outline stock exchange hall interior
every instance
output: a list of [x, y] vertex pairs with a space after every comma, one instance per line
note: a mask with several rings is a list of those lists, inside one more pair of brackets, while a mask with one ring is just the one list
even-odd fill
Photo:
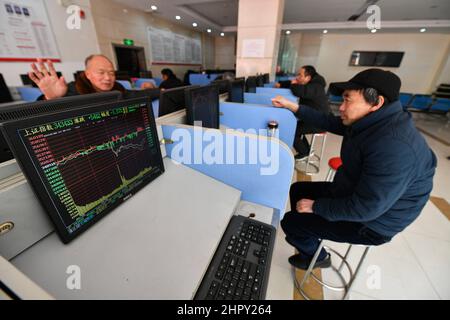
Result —
[[179, 300], [448, 300], [450, 295], [450, 5], [447, 0], [103, 0], [0, 0], [0, 300], [30, 299], [83, 300], [100, 299]]

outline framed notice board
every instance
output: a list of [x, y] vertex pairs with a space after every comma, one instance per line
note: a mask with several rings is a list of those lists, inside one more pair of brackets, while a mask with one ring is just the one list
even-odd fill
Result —
[[23, 62], [34, 61], [38, 58], [50, 59], [56, 62], [60, 62], [60, 57], [56, 42], [47, 13], [44, 0], [0, 0], [0, 61], [6, 61]]

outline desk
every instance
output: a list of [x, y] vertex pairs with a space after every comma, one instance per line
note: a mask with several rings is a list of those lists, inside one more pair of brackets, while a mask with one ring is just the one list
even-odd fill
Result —
[[[239, 203], [241, 192], [182, 165], [176, 165], [168, 157], [164, 161], [166, 172], [69, 244], [65, 246], [54, 232], [15, 258], [10, 262], [56, 299], [191, 299], [195, 293], [232, 215]], [[65, 283], [70, 275], [65, 272], [70, 265], [78, 265], [81, 270], [81, 290], [68, 290]]]

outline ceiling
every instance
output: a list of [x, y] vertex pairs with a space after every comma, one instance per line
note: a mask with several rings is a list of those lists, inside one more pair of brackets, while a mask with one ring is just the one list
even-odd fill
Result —
[[[319, 23], [324, 22], [330, 23], [334, 22], [343, 23], [347, 22], [348, 18], [353, 15], [360, 15], [357, 21], [365, 21], [369, 15], [365, 12], [366, 2], [374, 2], [381, 8], [381, 21], [404, 21], [427, 20], [450, 20], [450, 0], [444, 0], [314, 0], [285, 0], [285, 6], [283, 24]], [[113, 0], [123, 5], [145, 11], [171, 21], [182, 24], [193, 29], [192, 22], [198, 23], [197, 30], [205, 32], [210, 27], [216, 36], [226, 27], [236, 27], [238, 20], [238, 0]], [[159, 9], [154, 12], [150, 9], [150, 5], [156, 5]], [[181, 20], [175, 20], [176, 15], [181, 16]], [[449, 28], [441, 30], [449, 31]]]

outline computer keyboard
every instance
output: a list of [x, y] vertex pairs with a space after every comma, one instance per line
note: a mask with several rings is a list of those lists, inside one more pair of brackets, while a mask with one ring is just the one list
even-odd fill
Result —
[[268, 282], [271, 259], [275, 240], [276, 229], [272, 226], [240, 215], [235, 215], [231, 219], [198, 290], [194, 298], [200, 300], [264, 300]]

